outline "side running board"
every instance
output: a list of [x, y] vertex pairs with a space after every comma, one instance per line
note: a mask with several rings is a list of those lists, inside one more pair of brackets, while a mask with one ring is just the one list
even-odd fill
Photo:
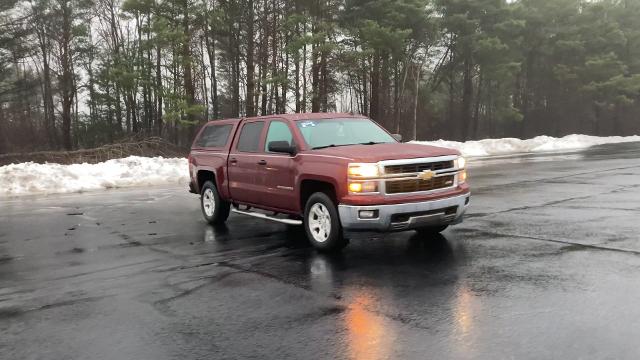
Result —
[[269, 220], [286, 224], [291, 225], [302, 225], [302, 221], [301, 220], [289, 219], [284, 219], [271, 216], [262, 213], [247, 211], [239, 210], [235, 208], [232, 208], [231, 211], [235, 213], [251, 216], [263, 219]]

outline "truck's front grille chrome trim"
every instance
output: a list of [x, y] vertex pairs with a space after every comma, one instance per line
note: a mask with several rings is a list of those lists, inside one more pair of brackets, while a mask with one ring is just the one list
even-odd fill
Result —
[[384, 172], [386, 175], [399, 174], [418, 173], [429, 170], [434, 171], [453, 168], [454, 164], [453, 160], [448, 160], [444, 161], [426, 162], [406, 164], [396, 165], [389, 165], [384, 167]]
[[380, 188], [383, 193], [390, 195], [394, 195], [420, 193], [430, 193], [454, 188], [457, 184], [457, 173], [459, 170], [456, 166], [455, 160], [458, 156], [453, 155], [451, 156], [445, 156], [429, 158], [420, 158], [383, 161], [379, 163], [382, 170]]
[[[384, 174], [378, 178], [385, 180], [398, 180], [411, 179], [420, 178], [420, 172], [416, 173], [412, 173], [392, 174]], [[438, 171], [433, 171], [433, 177], [438, 177], [443, 176], [454, 175], [460, 170], [457, 168], [449, 168], [451, 169], [446, 169]]]
[[424, 191], [428, 191], [451, 187], [454, 185], [454, 175], [448, 175], [446, 176], [442, 176], [434, 177], [428, 180], [425, 180], [417, 178], [394, 180], [388, 180], [386, 183], [386, 193], [389, 194], [406, 193]]

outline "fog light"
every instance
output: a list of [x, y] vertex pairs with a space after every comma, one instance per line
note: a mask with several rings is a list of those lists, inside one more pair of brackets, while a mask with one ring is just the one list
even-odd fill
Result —
[[362, 192], [362, 183], [350, 183], [349, 186], [349, 191], [352, 192], [357, 193]]
[[378, 216], [378, 210], [360, 210], [359, 213], [359, 218], [364, 219], [370, 219], [377, 218]]
[[368, 181], [370, 182], [350, 182], [348, 186], [350, 192], [353, 193], [372, 193], [377, 192], [377, 182], [373, 181], [374, 182]]
[[463, 183], [467, 181], [467, 174], [466, 170], [463, 170], [459, 172], [458, 181], [459, 183]]

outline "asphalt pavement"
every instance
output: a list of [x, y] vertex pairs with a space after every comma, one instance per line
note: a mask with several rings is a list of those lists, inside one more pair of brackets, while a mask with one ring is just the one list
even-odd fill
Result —
[[599, 146], [581, 152], [479, 159], [470, 162], [471, 205], [465, 222], [428, 239], [411, 232], [381, 235], [357, 234], [341, 254], [330, 256], [315, 252], [299, 229], [233, 214], [225, 227], [213, 228], [202, 221], [197, 196], [187, 193], [185, 186], [125, 189], [77, 194], [0, 199], [0, 359], [584, 359], [637, 359], [640, 351], [640, 143]]

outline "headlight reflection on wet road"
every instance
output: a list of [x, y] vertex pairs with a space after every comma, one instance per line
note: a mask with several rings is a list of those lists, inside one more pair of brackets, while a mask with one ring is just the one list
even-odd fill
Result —
[[394, 334], [393, 330], [386, 326], [382, 318], [367, 308], [376, 300], [367, 293], [363, 292], [356, 295], [346, 311], [345, 318], [345, 322], [347, 330], [347, 338], [351, 359], [358, 359], [370, 360], [379, 359], [388, 359], [391, 355], [392, 345], [394, 341]]

